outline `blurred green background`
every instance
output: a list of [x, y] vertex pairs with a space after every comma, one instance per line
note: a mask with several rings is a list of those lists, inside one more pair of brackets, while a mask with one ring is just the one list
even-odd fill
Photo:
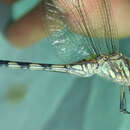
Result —
[[[111, 82], [96, 76], [88, 78], [80, 78], [75, 76], [64, 74], [59, 73], [43, 72], [35, 72], [20, 70], [11, 70], [3, 68], [0, 68], [0, 129], [3, 130], [126, 130], [130, 129], [130, 115], [124, 115], [119, 112], [120, 85]], [[47, 39], [39, 42], [32, 46], [25, 49], [17, 49], [12, 46], [1, 33], [0, 36], [0, 59], [5, 60], [12, 60], [36, 62], [47, 63], [60, 63], [61, 61], [57, 58], [54, 48], [49, 44]], [[38, 3], [34, 0], [22, 0], [14, 5], [12, 9], [12, 16], [15, 20], [18, 18]], [[124, 39], [120, 41], [121, 51], [130, 57], [130, 39]], [[127, 92], [128, 102], [130, 102], [128, 93]], [[128, 104], [129, 109], [130, 111], [130, 104]]]

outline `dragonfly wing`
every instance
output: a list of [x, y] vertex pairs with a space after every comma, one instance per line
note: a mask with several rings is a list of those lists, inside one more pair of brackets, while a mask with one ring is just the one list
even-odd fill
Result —
[[53, 38], [52, 39], [52, 43], [53, 45], [57, 50], [59, 54], [64, 61], [70, 62], [74, 62], [85, 58], [91, 56], [98, 56], [104, 54], [109, 54], [114, 53], [119, 51], [119, 41], [117, 37], [117, 31], [116, 26], [113, 19], [112, 13], [111, 2], [108, 0], [49, 0], [49, 2], [44, 0], [45, 6], [47, 13], [47, 21], [47, 25], [49, 28], [49, 34], [52, 34]]

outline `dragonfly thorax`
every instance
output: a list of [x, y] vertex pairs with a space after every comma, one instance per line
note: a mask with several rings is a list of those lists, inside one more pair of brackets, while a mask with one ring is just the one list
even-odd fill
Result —
[[97, 71], [96, 69], [95, 73], [103, 77], [106, 77], [108, 79], [112, 79], [117, 82], [121, 84], [124, 84], [129, 86], [130, 84], [130, 70], [128, 61], [125, 56], [124, 56], [120, 53], [118, 54], [116, 54], [108, 56], [103, 56], [99, 57], [98, 62], [98, 66], [99, 64]]
[[130, 75], [129, 60], [124, 56], [120, 53], [116, 53], [118, 54], [109, 55], [109, 56], [104, 55], [100, 56], [95, 60], [88, 60], [82, 61], [78, 63], [69, 65], [66, 65], [66, 72], [70, 73], [71, 74], [77, 75], [81, 77], [89, 77], [95, 74], [99, 75], [100, 76], [108, 79], [112, 79], [112, 80], [121, 84], [121, 85], [124, 84], [130, 86]]

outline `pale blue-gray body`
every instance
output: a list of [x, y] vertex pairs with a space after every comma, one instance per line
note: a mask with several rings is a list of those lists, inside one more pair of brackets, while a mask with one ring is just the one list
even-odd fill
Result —
[[130, 63], [129, 59], [124, 56], [120, 53], [116, 54], [115, 54], [107, 56], [103, 55], [96, 58], [97, 59], [89, 60], [83, 60], [79, 62], [72, 64], [59, 65], [57, 64], [45, 64], [21, 62], [5, 61], [0, 61], [0, 66], [3, 66], [15, 69], [23, 69], [36, 70], [45, 71], [60, 72], [72, 74], [77, 75], [81, 77], [89, 77], [95, 74], [108, 79], [112, 79], [112, 80], [121, 84], [121, 85], [125, 85], [130, 86]]

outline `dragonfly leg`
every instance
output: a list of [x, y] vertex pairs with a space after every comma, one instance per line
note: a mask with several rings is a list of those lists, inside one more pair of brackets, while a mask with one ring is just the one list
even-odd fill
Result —
[[130, 92], [130, 86], [128, 86], [129, 94]]
[[122, 85], [121, 89], [120, 102], [120, 112], [127, 114], [130, 114], [130, 112], [127, 111], [127, 106], [125, 92], [125, 85]]

